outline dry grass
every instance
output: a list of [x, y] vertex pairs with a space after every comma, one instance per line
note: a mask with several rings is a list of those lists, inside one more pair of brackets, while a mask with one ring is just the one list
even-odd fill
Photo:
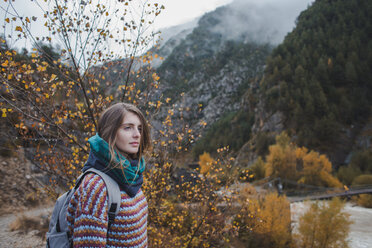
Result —
[[41, 237], [44, 237], [46, 232], [48, 231], [49, 220], [46, 216], [40, 215], [36, 217], [33, 217], [27, 216], [24, 214], [20, 214], [22, 215], [17, 216], [16, 220], [11, 223], [10, 223], [9, 227], [10, 231], [17, 231], [23, 234], [36, 230], [37, 231], [37, 235]]

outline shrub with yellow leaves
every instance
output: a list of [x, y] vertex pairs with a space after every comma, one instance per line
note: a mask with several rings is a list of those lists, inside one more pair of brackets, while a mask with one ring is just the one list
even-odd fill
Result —
[[242, 190], [238, 201], [240, 210], [234, 219], [233, 224], [236, 234], [237, 232], [235, 243], [244, 243], [245, 247], [259, 247], [266, 248], [273, 247], [284, 248], [291, 247], [292, 243], [291, 238], [291, 219], [289, 202], [285, 196], [279, 196], [274, 193], [259, 196], [248, 186], [247, 190]]
[[337, 178], [332, 175], [332, 165], [326, 156], [314, 151], [310, 151], [304, 147], [300, 148], [290, 142], [289, 136], [284, 132], [276, 137], [276, 144], [269, 146], [269, 153], [266, 158], [265, 168], [266, 176], [278, 177], [284, 179], [295, 181], [299, 183], [317, 186], [334, 187], [341, 188], [342, 185]]
[[299, 233], [295, 236], [300, 247], [307, 248], [331, 248], [336, 247], [345, 248], [349, 247], [347, 240], [351, 222], [349, 219], [349, 215], [343, 211], [344, 206], [344, 202], [343, 202], [337, 198], [333, 198], [330, 202], [316, 202], [312, 203], [308, 211], [300, 217], [299, 226]]
[[209, 153], [205, 152], [203, 154], [199, 156], [199, 160], [200, 172], [201, 173], [205, 175], [206, 174], [210, 171], [211, 168], [213, 163], [215, 162], [212, 158]]

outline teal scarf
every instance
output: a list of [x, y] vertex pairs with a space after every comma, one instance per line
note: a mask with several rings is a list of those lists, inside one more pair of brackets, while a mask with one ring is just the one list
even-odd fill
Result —
[[[134, 165], [125, 157], [121, 154], [115, 151], [115, 158], [113, 161], [114, 164], [119, 166], [115, 166], [111, 170], [115, 175], [122, 179], [125, 183], [131, 184], [135, 183], [139, 177], [140, 173], [141, 175], [145, 169], [145, 162], [143, 156], [141, 159], [138, 166]], [[91, 137], [88, 141], [90, 145], [91, 150], [94, 154], [96, 156], [103, 162], [107, 165], [109, 165], [111, 160], [111, 156], [108, 143], [97, 134], [95, 136]], [[135, 164], [137, 163], [132, 163]]]

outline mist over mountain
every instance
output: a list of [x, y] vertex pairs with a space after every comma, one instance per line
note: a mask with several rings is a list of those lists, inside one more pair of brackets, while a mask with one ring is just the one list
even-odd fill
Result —
[[199, 18], [197, 18], [189, 22], [179, 25], [174, 26], [167, 28], [161, 29], [160, 32], [159, 47], [156, 53], [162, 57], [162, 59], [158, 58], [154, 58], [152, 62], [152, 66], [155, 68], [159, 67], [163, 61], [163, 59], [169, 56], [169, 55], [175, 47], [179, 45], [182, 40], [185, 39], [188, 34], [190, 34], [197, 25]]
[[191, 33], [193, 29], [197, 26], [199, 18], [197, 18], [189, 22], [179, 25], [169, 27], [159, 30], [160, 32], [160, 37], [159, 46], [161, 47], [165, 45], [170, 39], [175, 39], [176, 37], [181, 39], [185, 38], [187, 34]]
[[313, 0], [286, 0], [282, 1], [268, 0], [257, 1], [249, 0], [235, 0], [234, 2], [226, 6], [220, 8], [215, 11], [219, 14], [217, 18], [220, 24], [214, 26], [212, 31], [220, 34], [226, 39], [238, 40], [242, 38], [249, 42], [268, 43], [276, 45], [283, 41], [286, 34], [294, 28], [296, 19], [300, 12], [306, 9]]
[[[161, 30], [158, 54], [164, 58], [168, 57], [174, 48], [180, 44], [182, 40], [187, 40], [187, 37], [194, 29], [203, 28], [202, 32], [206, 32], [212, 34], [209, 38], [217, 41], [220, 39], [224, 41], [229, 40], [244, 42], [251, 42], [261, 44], [267, 43], [272, 45], [276, 45], [283, 41], [285, 35], [295, 27], [296, 17], [314, 0], [286, 0], [282, 1], [268, 0], [257, 1], [251, 0], [236, 0], [229, 4], [218, 8], [214, 11], [209, 12], [204, 15], [189, 22], [179, 25], [166, 28]], [[161, 65], [162, 61], [156, 58], [153, 62], [153, 66], [157, 68]]]

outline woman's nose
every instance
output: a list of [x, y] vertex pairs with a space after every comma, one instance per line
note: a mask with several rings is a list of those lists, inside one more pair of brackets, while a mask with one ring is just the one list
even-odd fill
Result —
[[135, 128], [134, 127], [134, 131], [133, 136], [135, 137], [139, 137], [141, 134], [139, 129]]

